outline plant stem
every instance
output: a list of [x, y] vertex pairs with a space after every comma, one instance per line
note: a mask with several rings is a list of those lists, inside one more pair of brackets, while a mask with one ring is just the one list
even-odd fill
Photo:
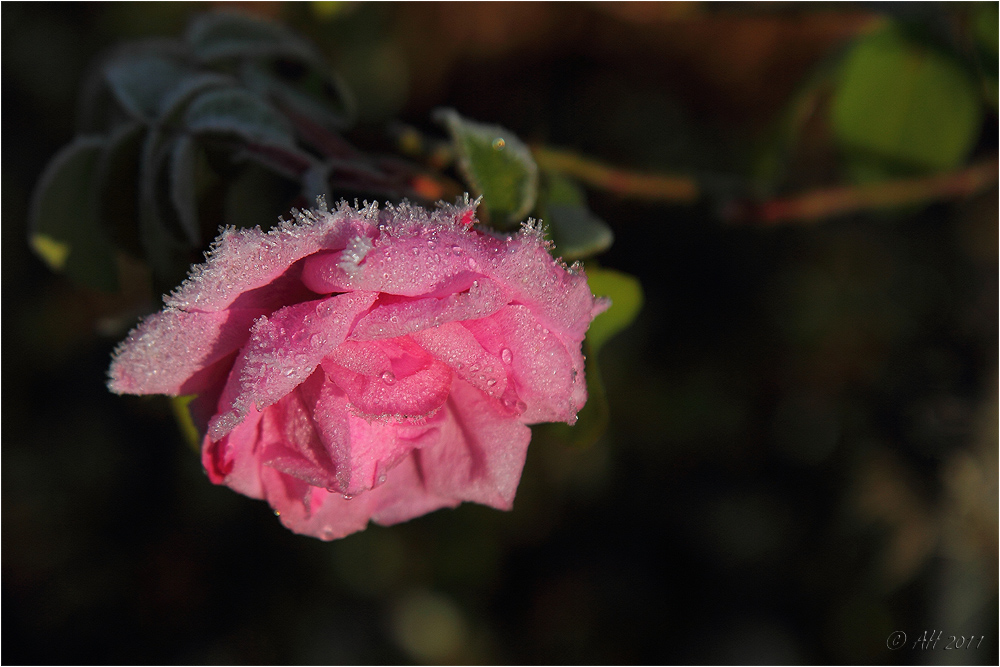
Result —
[[533, 146], [532, 152], [537, 163], [543, 169], [555, 171], [575, 178], [589, 186], [611, 192], [621, 196], [687, 204], [693, 203], [699, 196], [699, 188], [694, 179], [689, 177], [673, 175], [653, 174], [619, 169], [569, 151], [560, 150], [541, 146]]
[[813, 223], [827, 218], [856, 212], [928, 203], [937, 200], [958, 198], [974, 194], [995, 184], [998, 179], [998, 160], [995, 156], [958, 171], [934, 176], [910, 179], [901, 179], [861, 186], [846, 186], [815, 190], [796, 195], [751, 204], [727, 216], [732, 221], [752, 222], [768, 225]]

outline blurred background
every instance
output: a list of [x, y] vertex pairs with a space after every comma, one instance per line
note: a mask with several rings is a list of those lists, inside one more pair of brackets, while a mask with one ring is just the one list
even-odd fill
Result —
[[[646, 302], [636, 322], [607, 343], [598, 356], [610, 407], [610, 427], [594, 445], [576, 448], [536, 434], [512, 513], [469, 505], [327, 543], [285, 531], [266, 505], [209, 484], [162, 397], [115, 397], [103, 387], [110, 351], [154, 296], [138, 281], [111, 295], [78, 287], [48, 269], [28, 248], [27, 216], [33, 188], [48, 160], [73, 137], [77, 98], [87, 63], [123, 39], [179, 35], [203, 3], [4, 3], [2, 11], [3, 209], [3, 619], [5, 663], [502, 663], [732, 663], [997, 664], [998, 502], [996, 3], [739, 4], [661, 3], [264, 3], [229, 6], [284, 22], [317, 45], [356, 97], [358, 122], [346, 136], [359, 148], [391, 152], [394, 120], [441, 135], [430, 114], [439, 106], [509, 128], [529, 144], [566, 149], [624, 169], [683, 176], [698, 182], [701, 196], [686, 202], [587, 188], [587, 203], [614, 231], [615, 243], [598, 262], [640, 278]], [[972, 95], [966, 115], [931, 108], [932, 124], [958, 137], [928, 148], [919, 122], [897, 138], [907, 154], [853, 150], [883, 115], [849, 125], [842, 107], [844, 61], [879, 72], [883, 62], [859, 57], [861, 40], [888, 22], [904, 26], [915, 42], [956, 64], [937, 73], [951, 99]], [[854, 204], [836, 214], [767, 216], [768, 205], [833, 188]], [[898, 205], [873, 209], [857, 191], [908, 178], [919, 195]], [[944, 650], [949, 636], [985, 637], [976, 649]], [[962, 175], [984, 163], [986, 183], [965, 188]], [[944, 634], [933, 650], [911, 647], [927, 630]], [[886, 648], [893, 631], [907, 633], [904, 649]], [[936, 174], [959, 185], [934, 191]]]

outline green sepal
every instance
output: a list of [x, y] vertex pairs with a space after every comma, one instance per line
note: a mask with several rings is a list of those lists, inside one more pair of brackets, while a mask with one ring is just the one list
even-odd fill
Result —
[[197, 398], [197, 394], [170, 397], [172, 410], [181, 432], [186, 442], [196, 453], [200, 453], [201, 443], [202, 437], [197, 428], [194, 422], [189, 409], [189, 405], [193, 400]]
[[534, 208], [538, 194], [539, 170], [527, 146], [512, 132], [500, 126], [483, 124], [468, 120], [452, 109], [438, 109], [434, 117], [449, 130], [459, 169], [468, 186], [476, 196], [481, 196], [491, 225], [500, 230], [514, 229]]

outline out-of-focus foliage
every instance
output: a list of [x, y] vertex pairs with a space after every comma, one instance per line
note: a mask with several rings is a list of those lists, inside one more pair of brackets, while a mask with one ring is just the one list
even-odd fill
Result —
[[34, 228], [31, 243], [36, 252], [54, 269], [66, 271], [68, 275], [82, 284], [101, 289], [113, 290], [118, 286], [117, 273], [112, 250], [100, 220], [98, 204], [99, 192], [96, 181], [105, 151], [105, 141], [96, 137], [84, 137], [78, 139], [58, 153], [37, 186], [34, 207]]
[[[49, 164], [37, 193], [32, 215], [32, 241], [50, 265], [93, 287], [113, 289], [118, 282], [114, 250], [140, 247], [162, 289], [176, 283], [222, 223], [269, 227], [293, 205], [308, 205], [334, 185], [395, 198], [413, 193], [407, 182], [414, 174], [398, 168], [390, 173], [340, 139], [338, 132], [351, 126], [353, 101], [315, 48], [279, 25], [234, 13], [202, 14], [191, 22], [182, 40], [151, 39], [119, 46], [94, 66], [85, 83], [79, 117], [80, 137]], [[67, 215], [74, 215], [74, 225], [65, 224]]]
[[588, 208], [583, 189], [571, 179], [558, 173], [550, 172], [545, 175], [544, 199], [539, 206], [539, 216], [548, 223], [548, 228], [559, 255], [569, 261], [581, 259], [599, 254], [607, 250], [612, 245], [614, 237], [612, 229]]
[[955, 168], [965, 160], [978, 135], [982, 119], [981, 101], [973, 80], [956, 60], [948, 54], [910, 38], [897, 27], [891, 25], [862, 38], [849, 50], [841, 69], [833, 98], [831, 119], [835, 136], [844, 147], [853, 163], [870, 164], [909, 172], [938, 171]]
[[605, 268], [589, 263], [587, 269], [588, 282], [593, 294], [610, 298], [611, 308], [596, 317], [587, 333], [587, 337], [591, 348], [595, 353], [601, 349], [606, 341], [628, 326], [640, 312], [644, 299], [641, 285], [635, 277], [613, 269]]

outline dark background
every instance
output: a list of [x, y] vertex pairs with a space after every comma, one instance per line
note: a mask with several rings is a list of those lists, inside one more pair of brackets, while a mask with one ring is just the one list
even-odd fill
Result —
[[[470, 505], [328, 543], [286, 532], [264, 504], [211, 485], [176, 428], [166, 399], [112, 396], [102, 385], [111, 349], [136, 316], [119, 317], [129, 298], [88, 293], [49, 271], [26, 246], [26, 214], [35, 181], [52, 154], [71, 139], [80, 76], [90, 59], [124, 38], [178, 35], [200, 4], [3, 4], [3, 663], [22, 663], [997, 663], [997, 191], [933, 205], [770, 229], [723, 224], [717, 200], [686, 206], [644, 203], [592, 190], [588, 203], [615, 230], [616, 243], [600, 262], [640, 278], [647, 302], [637, 322], [602, 349], [600, 360], [612, 411], [611, 428], [595, 446], [580, 450], [535, 438], [511, 513]], [[855, 34], [880, 8], [859, 5], [511, 4], [317, 5], [260, 3], [248, 9], [283, 20], [321, 47], [358, 97], [362, 122], [351, 136], [357, 145], [385, 146], [384, 122], [397, 117], [432, 132], [431, 109], [451, 105], [469, 118], [505, 125], [526, 140], [570, 148], [618, 165], [739, 181], [767, 129], [814, 65]], [[803, 187], [831, 178], [836, 155], [804, 149]], [[977, 650], [945, 651], [948, 635], [986, 636]], [[996, 116], [987, 118], [979, 152], [996, 148]], [[925, 630], [944, 632], [935, 649], [911, 648]], [[904, 650], [888, 651], [885, 639], [897, 629], [909, 636]]]

